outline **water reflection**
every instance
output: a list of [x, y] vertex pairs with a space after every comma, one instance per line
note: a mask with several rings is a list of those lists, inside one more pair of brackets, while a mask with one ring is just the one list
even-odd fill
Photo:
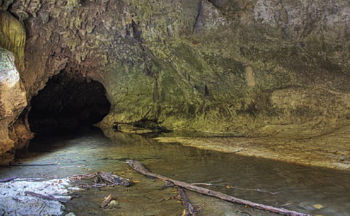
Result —
[[[172, 196], [171, 189], [163, 190], [161, 182], [144, 178], [128, 168], [124, 161], [129, 158], [141, 161], [154, 172], [180, 180], [192, 183], [211, 183], [210, 188], [242, 198], [262, 203], [286, 208], [307, 213], [325, 215], [350, 215], [350, 172], [302, 166], [262, 159], [202, 150], [190, 147], [185, 147], [175, 143], [171, 144], [158, 143], [152, 139], [139, 136], [117, 133], [110, 131], [105, 132], [106, 138], [100, 131], [86, 131], [73, 137], [43, 138], [34, 141], [29, 153], [20, 161], [24, 163], [57, 163], [57, 166], [39, 167], [19, 167], [0, 169], [0, 176], [5, 177], [15, 176], [30, 177], [62, 177], [96, 171], [112, 171], [118, 174], [141, 181], [136, 186], [126, 190], [118, 188], [112, 190], [119, 198], [120, 208], [103, 214], [110, 215], [141, 215], [179, 215], [182, 210], [181, 205], [174, 200], [168, 198]], [[204, 203], [209, 210], [202, 210], [203, 215], [221, 215], [243, 215], [248, 213], [252, 215], [270, 215], [263, 212], [250, 211], [213, 199], [205, 198], [191, 193], [192, 198], [199, 203]], [[85, 210], [89, 209], [92, 215], [100, 215], [102, 210], [95, 206], [107, 192], [90, 190], [83, 193], [82, 198], [72, 201], [69, 208]]]

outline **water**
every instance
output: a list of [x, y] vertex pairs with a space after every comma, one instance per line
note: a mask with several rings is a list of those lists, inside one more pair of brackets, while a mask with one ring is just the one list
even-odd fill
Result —
[[[99, 130], [88, 130], [73, 136], [39, 138], [33, 141], [28, 153], [21, 158], [20, 162], [24, 164], [48, 164], [48, 166], [20, 166], [0, 169], [0, 178], [16, 176], [21, 177], [32, 177], [55, 178], [64, 177], [98, 171], [111, 171], [119, 175], [130, 178], [136, 181], [136, 185], [129, 188], [114, 188], [96, 189], [80, 192], [77, 198], [72, 200], [67, 206], [67, 211], [72, 211], [79, 215], [181, 215], [183, 208], [173, 196], [177, 196], [171, 188], [164, 189], [162, 182], [143, 177], [132, 170], [123, 162], [127, 159], [133, 159], [141, 161], [153, 172], [191, 183], [212, 183], [208, 187], [237, 197], [261, 203], [317, 215], [343, 216], [350, 215], [350, 172], [302, 166], [269, 160], [202, 150], [177, 144], [163, 144], [141, 136], [116, 133], [112, 131], [105, 133], [109, 138], [105, 137]], [[189, 192], [190, 199], [202, 208], [201, 215], [272, 215], [262, 211], [257, 211], [199, 195]], [[119, 203], [118, 208], [105, 210], [98, 208], [104, 197], [111, 193]]]

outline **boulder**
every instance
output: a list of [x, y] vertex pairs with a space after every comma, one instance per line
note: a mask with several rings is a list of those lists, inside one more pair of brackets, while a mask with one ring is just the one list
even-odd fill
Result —
[[17, 140], [17, 138], [13, 139], [11, 137], [12, 130], [15, 130], [14, 126], [16, 121], [23, 110], [27, 105], [26, 92], [22, 85], [19, 73], [16, 68], [15, 63], [15, 57], [11, 52], [4, 49], [0, 48], [0, 155], [14, 148]]

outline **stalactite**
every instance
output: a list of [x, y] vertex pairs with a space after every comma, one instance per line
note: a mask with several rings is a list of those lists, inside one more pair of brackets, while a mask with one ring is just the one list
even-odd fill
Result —
[[2, 47], [14, 53], [16, 60], [16, 65], [18, 70], [20, 71], [24, 70], [24, 53], [26, 37], [26, 33], [25, 30], [24, 25], [8, 12], [0, 12], [0, 47]]

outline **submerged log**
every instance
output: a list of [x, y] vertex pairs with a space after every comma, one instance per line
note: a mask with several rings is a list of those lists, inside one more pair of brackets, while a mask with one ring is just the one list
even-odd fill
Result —
[[81, 180], [89, 180], [93, 179], [95, 180], [95, 184], [91, 186], [89, 185], [82, 185], [83, 187], [88, 188], [97, 188], [110, 186], [114, 186], [121, 185], [125, 187], [128, 187], [134, 184], [133, 183], [132, 181], [126, 178], [124, 178], [120, 176], [115, 175], [109, 172], [95, 172], [97, 173], [89, 174], [77, 175], [70, 178], [70, 179], [74, 181]]
[[0, 179], [0, 183], [4, 183], [12, 181], [18, 178], [19, 177], [12, 177], [10, 178]]
[[104, 198], [104, 200], [101, 205], [101, 208], [103, 208], [107, 207], [110, 202], [112, 201], [112, 194], [109, 194], [108, 196]]
[[11, 164], [4, 166], [6, 165], [1, 165], [0, 167], [33, 167], [48, 166], [56, 166], [59, 164], [51, 163], [49, 164]]
[[137, 161], [131, 160], [127, 160], [126, 163], [132, 168], [138, 172], [146, 176], [151, 178], [155, 178], [159, 179], [163, 181], [170, 182], [175, 185], [186, 189], [195, 192], [205, 195], [221, 199], [229, 202], [243, 205], [251, 207], [257, 209], [259, 209], [283, 215], [294, 216], [311, 216], [311, 215], [294, 211], [288, 210], [283, 208], [279, 208], [262, 204], [255, 203], [250, 201], [241, 199], [219, 192], [215, 191], [205, 188], [197, 186], [184, 182], [176, 180], [157, 174], [151, 172], [141, 163]]
[[181, 198], [181, 200], [186, 209], [185, 210], [184, 215], [187, 216], [197, 216], [198, 214], [198, 213], [197, 209], [193, 206], [188, 197], [185, 191], [180, 187], [177, 188]]
[[56, 201], [63, 202], [63, 203], [68, 201], [70, 199], [57, 198], [51, 195], [45, 195], [29, 191], [25, 191], [25, 195], [28, 195], [43, 199]]
[[102, 180], [101, 181], [106, 183], [110, 185], [121, 185], [125, 187], [129, 187], [129, 186], [133, 185], [133, 182], [126, 178], [121, 177], [108, 172], [97, 172], [97, 174], [98, 180]]

